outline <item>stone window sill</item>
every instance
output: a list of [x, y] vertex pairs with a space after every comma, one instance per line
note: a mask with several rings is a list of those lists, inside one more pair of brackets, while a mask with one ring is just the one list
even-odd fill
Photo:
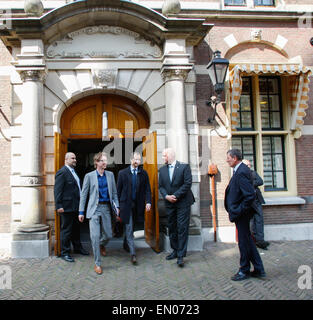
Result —
[[305, 199], [304, 199], [300, 197], [295, 196], [291, 197], [278, 197], [268, 198], [264, 198], [265, 202], [264, 206], [289, 205], [297, 205], [301, 204], [301, 205], [306, 203]]

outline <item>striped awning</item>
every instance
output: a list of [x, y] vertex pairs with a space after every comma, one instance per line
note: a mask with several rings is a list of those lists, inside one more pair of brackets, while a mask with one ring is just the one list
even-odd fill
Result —
[[308, 107], [309, 80], [308, 78], [311, 72], [307, 67], [294, 64], [237, 64], [231, 71], [229, 75], [230, 85], [231, 109], [231, 120], [232, 130], [236, 130], [236, 127], [238, 127], [239, 121], [238, 122], [240, 104], [239, 104], [242, 87], [242, 76], [245, 76], [255, 74], [269, 74], [286, 75], [290, 76], [289, 83], [289, 87], [290, 91], [288, 100], [290, 104], [292, 113], [291, 116], [291, 130], [295, 130], [303, 125], [303, 119], [306, 115], [305, 111]]

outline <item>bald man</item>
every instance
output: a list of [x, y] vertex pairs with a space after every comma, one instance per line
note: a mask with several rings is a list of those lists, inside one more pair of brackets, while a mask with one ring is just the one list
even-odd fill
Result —
[[192, 184], [192, 176], [189, 164], [183, 163], [176, 160], [176, 156], [174, 151], [172, 148], [168, 148], [163, 151], [162, 155], [165, 165], [159, 169], [159, 190], [164, 199], [168, 220], [168, 228], [171, 248], [173, 249], [172, 253], [165, 258], [168, 260], [177, 259], [177, 263], [179, 267], [184, 267], [184, 262], [183, 257], [186, 256], [188, 240], [188, 235], [191, 207], [191, 206], [195, 201], [191, 188]]
[[82, 247], [80, 240], [80, 227], [78, 219], [79, 201], [80, 201], [81, 185], [80, 180], [75, 171], [76, 163], [76, 157], [74, 153], [68, 152], [65, 156], [65, 165], [56, 173], [55, 178], [54, 193], [56, 210], [60, 217], [60, 229], [61, 251], [61, 258], [68, 262], [74, 262], [74, 260], [71, 256], [71, 242], [73, 245], [75, 253], [86, 255], [90, 254]]

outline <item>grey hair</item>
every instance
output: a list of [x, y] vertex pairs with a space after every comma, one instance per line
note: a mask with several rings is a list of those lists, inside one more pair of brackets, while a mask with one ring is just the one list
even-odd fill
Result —
[[242, 154], [240, 150], [238, 149], [229, 149], [231, 150], [227, 151], [227, 155], [228, 154], [233, 158], [235, 158], [236, 156], [237, 160], [241, 161], [242, 159]]

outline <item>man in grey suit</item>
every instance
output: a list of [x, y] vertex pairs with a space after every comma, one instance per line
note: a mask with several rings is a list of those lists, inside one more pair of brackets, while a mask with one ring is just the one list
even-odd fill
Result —
[[192, 184], [192, 176], [189, 164], [183, 163], [176, 161], [175, 153], [173, 149], [169, 148], [164, 150], [162, 155], [165, 165], [159, 169], [159, 190], [165, 201], [165, 205], [168, 218], [168, 225], [170, 244], [173, 252], [165, 258], [169, 260], [177, 258], [177, 263], [179, 267], [183, 267], [184, 265], [183, 257], [186, 256], [188, 239], [189, 222], [190, 220], [191, 206], [195, 201], [191, 188]]
[[107, 163], [107, 156], [102, 151], [94, 156], [94, 166], [97, 169], [85, 175], [79, 206], [79, 221], [84, 222], [84, 212], [88, 194], [89, 194], [89, 200], [87, 208], [86, 218], [89, 219], [90, 236], [94, 254], [95, 262], [94, 271], [98, 274], [102, 274], [101, 261], [101, 255], [105, 256], [106, 252], [105, 247], [112, 237], [112, 232], [111, 215], [113, 209], [113, 214], [119, 214], [119, 205], [115, 179], [112, 172], [105, 170]]

